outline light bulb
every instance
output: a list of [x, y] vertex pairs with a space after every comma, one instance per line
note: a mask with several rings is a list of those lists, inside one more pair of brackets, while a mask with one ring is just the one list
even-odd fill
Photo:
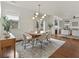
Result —
[[42, 18], [45, 18], [43, 15]]
[[46, 16], [46, 14], [43, 15]]
[[31, 18], [34, 19], [35, 19], [35, 17]]
[[35, 17], [37, 17], [36, 15]]
[[36, 12], [36, 16], [37, 15], [40, 13]]

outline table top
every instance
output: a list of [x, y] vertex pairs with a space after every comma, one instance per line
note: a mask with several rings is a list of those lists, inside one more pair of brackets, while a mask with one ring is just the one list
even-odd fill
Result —
[[3, 34], [0, 38], [0, 40], [10, 39], [15, 38], [16, 38], [12, 33], [9, 33], [10, 37], [9, 38], [5, 38]]
[[31, 38], [39, 38], [37, 37], [42, 36], [42, 34], [47, 33], [45, 31], [41, 31], [39, 32], [35, 31], [31, 31], [31, 32], [26, 33], [29, 34], [33, 37]]
[[42, 35], [38, 33], [27, 33], [29, 34], [33, 37], [31, 38], [36, 38]]

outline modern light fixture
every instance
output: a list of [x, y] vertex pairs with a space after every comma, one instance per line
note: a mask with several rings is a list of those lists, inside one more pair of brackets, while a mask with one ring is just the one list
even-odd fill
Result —
[[43, 15], [40, 11], [40, 3], [38, 6], [38, 11], [34, 13], [33, 17], [31, 18], [33, 19], [42, 20], [46, 17], [46, 13], [44, 14]]

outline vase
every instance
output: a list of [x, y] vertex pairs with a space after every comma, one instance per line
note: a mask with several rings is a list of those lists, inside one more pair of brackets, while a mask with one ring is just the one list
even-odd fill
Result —
[[10, 37], [9, 32], [5, 31], [3, 33], [4, 38], [9, 38]]

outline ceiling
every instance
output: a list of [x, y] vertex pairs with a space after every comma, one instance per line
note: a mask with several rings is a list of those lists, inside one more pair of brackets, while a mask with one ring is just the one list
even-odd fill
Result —
[[[75, 13], [79, 13], [78, 9], [79, 7], [79, 1], [8, 1], [7, 3], [14, 5], [18, 7], [27, 9], [33, 12], [38, 9], [38, 4], [42, 5], [41, 6], [41, 12], [50, 14], [54, 13], [52, 14], [56, 13], [55, 14], [57, 13], [58, 14], [60, 14], [60, 13], [64, 15], [63, 12], [66, 14], [69, 13], [70, 12], [74, 14]], [[67, 13], [65, 13], [66, 11]], [[71, 12], [71, 10], [72, 10], [72, 11]], [[71, 13], [71, 15], [72, 15], [72, 14]]]

